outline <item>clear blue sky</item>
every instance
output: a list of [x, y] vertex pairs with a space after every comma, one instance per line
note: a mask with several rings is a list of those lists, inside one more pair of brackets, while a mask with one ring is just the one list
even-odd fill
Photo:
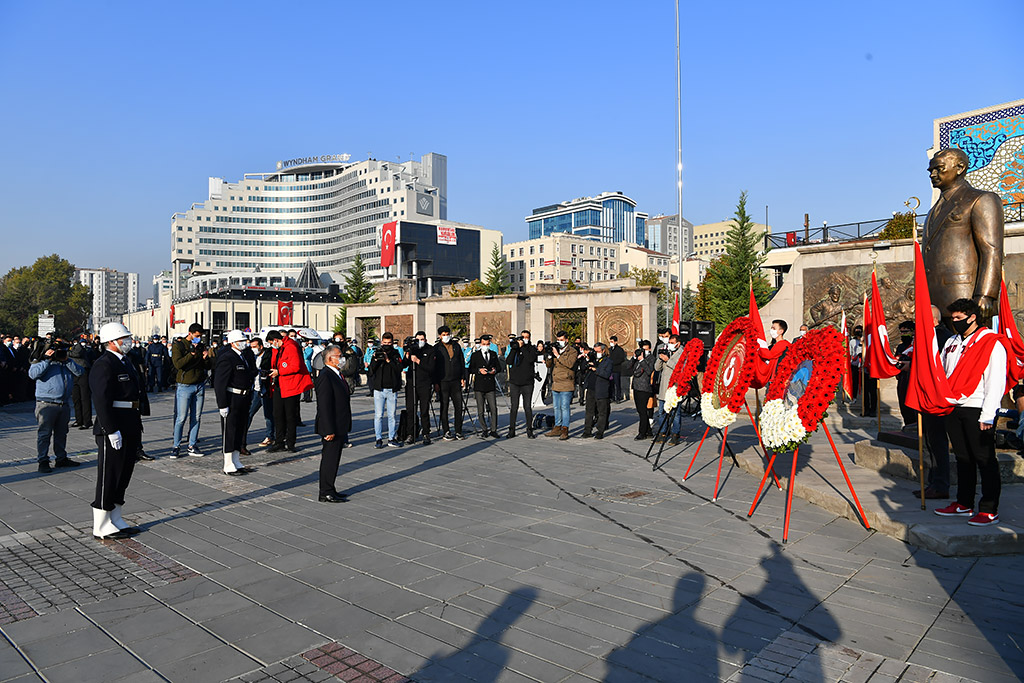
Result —
[[[622, 190], [650, 214], [675, 210], [675, 83], [674, 2], [667, 0], [627, 2], [273, 2], [0, 2], [0, 158], [3, 162], [0, 273], [55, 251], [77, 264], [140, 272], [143, 295], [154, 273], [169, 266], [170, 215], [206, 198], [208, 175], [238, 181], [243, 173], [272, 171], [276, 160], [330, 152], [385, 159], [436, 151], [449, 156], [449, 218], [503, 230], [508, 241], [526, 237], [524, 217], [535, 207], [607, 190]], [[814, 225], [883, 218], [913, 195], [929, 201], [925, 151], [932, 143], [932, 119], [1024, 97], [1024, 83], [1007, 25], [1020, 23], [1019, 4], [977, 0], [972, 3], [891, 1], [854, 3], [683, 2], [683, 102], [684, 216], [697, 223], [729, 218], [741, 190], [749, 191], [749, 210], [761, 221], [767, 203], [775, 231], [796, 227], [808, 211]]]

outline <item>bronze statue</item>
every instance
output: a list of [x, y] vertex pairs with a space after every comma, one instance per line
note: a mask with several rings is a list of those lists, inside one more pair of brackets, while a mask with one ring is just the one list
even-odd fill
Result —
[[932, 185], [941, 191], [940, 198], [930, 210], [925, 223], [922, 250], [932, 303], [938, 306], [945, 317], [947, 305], [960, 298], [973, 298], [986, 318], [992, 314], [999, 292], [1003, 259], [1004, 219], [1001, 200], [996, 193], [974, 189], [965, 179], [970, 159], [958, 147], [939, 150], [932, 158], [928, 167]]
[[820, 327], [830, 322], [838, 324], [839, 319], [842, 312], [842, 306], [841, 301], [842, 289], [838, 282], [830, 286], [828, 290], [828, 297], [819, 302], [811, 307], [809, 311], [811, 319], [811, 327], [816, 328]]

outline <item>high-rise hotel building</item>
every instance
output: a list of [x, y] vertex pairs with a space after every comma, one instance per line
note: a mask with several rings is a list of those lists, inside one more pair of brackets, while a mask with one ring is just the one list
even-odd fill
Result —
[[529, 239], [536, 239], [558, 233], [568, 233], [605, 242], [623, 243], [628, 242], [647, 247], [646, 213], [636, 211], [636, 202], [621, 192], [604, 192], [594, 197], [585, 197], [534, 209], [531, 215], [525, 218], [529, 229]]
[[[351, 162], [349, 155], [326, 155], [278, 162], [275, 173], [246, 173], [239, 182], [227, 182], [221, 178], [210, 178], [207, 200], [171, 217], [173, 273], [180, 275], [183, 267], [189, 266], [193, 275], [257, 270], [266, 273], [301, 270], [309, 259], [321, 273], [331, 273], [337, 282], [358, 254], [363, 256], [370, 279], [384, 278], [384, 271], [379, 268], [381, 227], [385, 223], [398, 220], [424, 222], [447, 219], [447, 157], [431, 152], [418, 161], [394, 162], [373, 159]], [[175, 294], [180, 286], [180, 277], [175, 277]]]

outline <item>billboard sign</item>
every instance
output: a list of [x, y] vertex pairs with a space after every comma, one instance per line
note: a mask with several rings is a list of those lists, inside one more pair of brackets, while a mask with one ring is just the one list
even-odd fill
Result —
[[437, 245], [446, 245], [457, 246], [457, 232], [454, 226], [437, 225]]
[[416, 213], [423, 215], [432, 216], [434, 212], [434, 196], [423, 193], [416, 193]]

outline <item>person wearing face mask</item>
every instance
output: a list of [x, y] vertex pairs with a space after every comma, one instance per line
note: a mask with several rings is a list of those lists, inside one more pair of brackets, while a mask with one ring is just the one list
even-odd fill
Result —
[[214, 390], [221, 421], [222, 434], [223, 472], [231, 477], [248, 473], [250, 469], [242, 466], [239, 458], [241, 449], [245, 447], [245, 438], [254, 380], [257, 375], [257, 370], [246, 352], [249, 342], [240, 330], [235, 329], [228, 332], [227, 341], [216, 357], [216, 370], [214, 374]]
[[788, 349], [790, 342], [784, 338], [789, 326], [784, 320], [777, 319], [772, 321], [769, 331], [771, 341], [767, 348], [759, 347], [759, 355], [762, 361], [768, 364], [768, 381], [764, 386], [768, 386], [774, 378], [779, 362]]
[[622, 382], [622, 378], [628, 358], [626, 351], [619, 345], [617, 336], [613, 335], [609, 337], [609, 342], [607, 352], [613, 363], [613, 374], [611, 379], [613, 396], [610, 398], [619, 404], [625, 400], [625, 394], [628, 393], [628, 382], [624, 392]]
[[899, 408], [904, 421], [903, 432], [916, 432], [917, 424], [917, 411], [906, 405], [906, 398], [910, 380], [914, 334], [914, 321], [904, 321], [899, 324], [900, 342], [895, 349], [894, 354], [898, 361], [899, 371], [897, 378], [897, 394]]
[[105, 351], [95, 362], [90, 377], [90, 387], [96, 412], [93, 431], [98, 448], [96, 494], [91, 506], [93, 510], [93, 536], [100, 539], [123, 538], [142, 531], [124, 521], [122, 514], [126, 491], [132, 476], [143, 429], [139, 402], [145, 389], [141, 378], [127, 356], [133, 346], [129, 331], [121, 323], [107, 323], [100, 329], [100, 339]]
[[408, 429], [407, 444], [413, 445], [421, 432], [423, 437], [423, 445], [431, 445], [430, 404], [434, 374], [434, 347], [427, 343], [425, 331], [418, 331], [413, 342], [404, 358], [404, 371], [406, 375], [405, 395], [407, 420], [413, 420]]
[[[959, 392], [961, 396], [945, 421], [947, 432], [956, 457], [958, 479], [956, 502], [934, 511], [938, 516], [969, 516], [968, 525], [987, 526], [997, 524], [1001, 482], [994, 446], [994, 425], [997, 409], [1006, 390], [1007, 372], [1007, 354], [998, 334], [979, 324], [980, 310], [975, 300], [963, 298], [955, 301], [947, 307], [955, 334], [944, 345], [941, 355], [943, 368], [950, 379], [954, 394]], [[980, 471], [981, 495], [976, 515], [974, 508], [977, 479]]]
[[[469, 372], [472, 379], [477, 408], [481, 438], [491, 437], [498, 438], [497, 425], [496, 376], [500, 369], [500, 362], [497, 354], [491, 347], [491, 335], [483, 335], [479, 344], [470, 359]], [[489, 411], [490, 421], [487, 417]]]
[[809, 330], [808, 326], [806, 324], [802, 324], [799, 328], [798, 335], [797, 333], [797, 338], [800, 338], [806, 335], [806, 334]]
[[174, 341], [171, 360], [176, 372], [175, 418], [171, 458], [180, 458], [180, 449], [186, 417], [190, 420], [190, 428], [188, 434], [188, 455], [198, 457], [203, 455], [198, 449], [198, 441], [203, 408], [205, 400], [205, 389], [208, 372], [213, 368], [213, 354], [202, 341], [203, 327], [198, 322], [189, 325], [187, 337]]
[[529, 330], [523, 330], [519, 338], [511, 337], [506, 348], [506, 363], [508, 375], [509, 407], [509, 426], [506, 438], [515, 438], [520, 402], [524, 408], [527, 438], [531, 439], [535, 437], [533, 430], [533, 414], [532, 407], [535, 388], [539, 393], [540, 387], [536, 382], [537, 374], [537, 349], [531, 341]]
[[[676, 365], [682, 356], [680, 338], [678, 334], [671, 334], [667, 345], [656, 354], [655, 369], [660, 374], [659, 381], [658, 405], [659, 409], [657, 417], [661, 416], [664, 411], [664, 405], [666, 394], [670, 385], [670, 379]], [[659, 440], [664, 439], [670, 439], [670, 445], [674, 446], [679, 443], [682, 429], [683, 410], [677, 409], [671, 423], [666, 426], [666, 430]]]
[[319, 484], [318, 501], [329, 503], [346, 503], [349, 497], [338, 492], [336, 486], [336, 481], [341, 454], [352, 428], [349, 384], [341, 375], [341, 363], [342, 353], [340, 347], [332, 345], [323, 352], [325, 369], [316, 376], [315, 387], [317, 398], [317, 409], [315, 421], [316, 433], [322, 437], [322, 448], [319, 472]]
[[28, 373], [29, 378], [35, 381], [35, 415], [37, 422], [37, 450], [38, 472], [47, 473], [52, 471], [49, 461], [49, 452], [51, 437], [57, 467], [76, 467], [81, 464], [68, 458], [66, 445], [70, 416], [70, 407], [75, 380], [84, 373], [84, 369], [69, 357], [66, 344], [58, 340], [44, 352], [43, 357], [31, 364]]
[[[444, 440], [463, 439], [462, 431], [463, 425], [463, 408], [462, 391], [466, 384], [467, 370], [464, 353], [459, 343], [452, 339], [450, 327], [444, 325], [438, 328], [439, 341], [433, 346], [434, 360], [434, 379], [435, 387], [440, 399], [440, 425]], [[448, 415], [449, 403], [454, 404], [454, 437], [451, 431]]]
[[300, 397], [305, 390], [313, 384], [310, 375], [303, 361], [299, 344], [295, 338], [283, 335], [280, 331], [272, 330], [267, 333], [267, 342], [272, 348], [270, 378], [272, 382], [275, 430], [275, 444], [268, 448], [268, 452], [277, 452], [281, 451], [296, 452], [296, 434], [300, 419]]
[[[599, 342], [594, 344], [594, 349], [590, 359], [587, 378], [585, 420], [583, 429], [582, 438], [590, 438], [603, 439], [608, 425], [610, 410], [610, 403], [614, 389], [611, 381], [613, 373], [614, 361], [608, 353], [608, 347], [604, 344]], [[596, 433], [592, 433], [592, 429], [596, 429]]]
[[650, 341], [646, 340], [641, 340], [639, 349], [635, 351], [632, 367], [632, 374], [631, 387], [636, 408], [639, 417], [638, 424], [638, 434], [634, 440], [643, 440], [651, 437], [651, 424], [654, 414], [654, 401], [655, 389], [653, 381], [657, 357], [653, 354]]
[[554, 359], [552, 370], [552, 387], [555, 418], [555, 424], [551, 431], [544, 434], [545, 437], [557, 437], [561, 440], [568, 440], [569, 428], [571, 417], [571, 405], [575, 379], [575, 369], [578, 353], [575, 346], [569, 345], [567, 333], [562, 329], [556, 333], [556, 343], [552, 348]]
[[[379, 449], [386, 447], [400, 447], [401, 443], [396, 439], [398, 423], [397, 406], [397, 391], [401, 388], [402, 378], [403, 353], [393, 345], [393, 334], [385, 331], [381, 339], [381, 345], [372, 356], [369, 367], [369, 382], [374, 398], [374, 417], [375, 447]], [[387, 439], [383, 438], [382, 428], [385, 415], [388, 423]]]

